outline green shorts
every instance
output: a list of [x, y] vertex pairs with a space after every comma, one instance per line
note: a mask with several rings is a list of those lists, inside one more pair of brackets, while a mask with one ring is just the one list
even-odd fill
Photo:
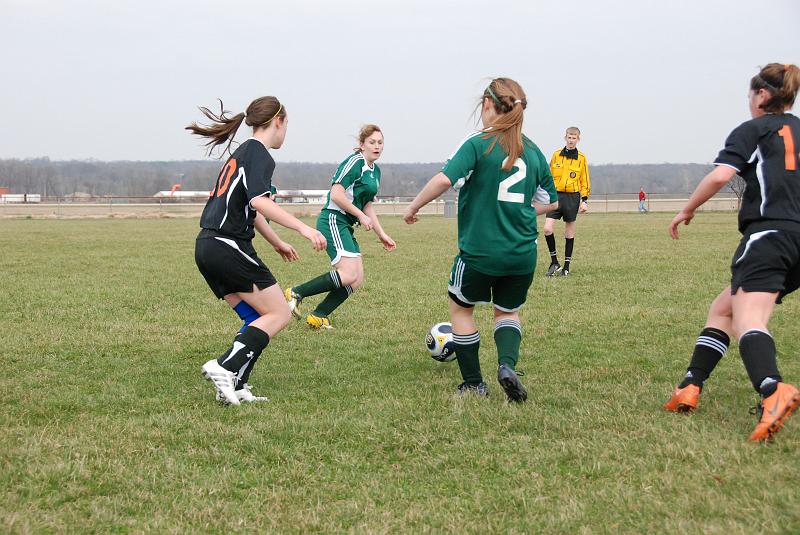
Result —
[[494, 307], [504, 312], [514, 312], [520, 309], [526, 300], [528, 291], [533, 279], [533, 273], [518, 275], [493, 276], [481, 273], [471, 268], [461, 260], [461, 256], [456, 256], [451, 273], [448, 288], [449, 295], [459, 305], [466, 308], [479, 304], [493, 303]]
[[359, 246], [354, 236], [354, 231], [352, 226], [348, 222], [344, 220], [344, 216], [338, 215], [334, 212], [327, 210], [322, 210], [317, 220], [316, 227], [325, 237], [327, 241], [327, 247], [326, 251], [331, 259], [331, 264], [336, 265], [342, 257], [360, 257], [361, 255]]

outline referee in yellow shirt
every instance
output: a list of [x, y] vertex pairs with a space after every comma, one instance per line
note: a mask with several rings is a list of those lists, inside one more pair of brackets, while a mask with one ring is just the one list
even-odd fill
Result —
[[[566, 131], [565, 140], [566, 144], [564, 148], [554, 152], [550, 162], [551, 171], [558, 194], [558, 209], [546, 213], [544, 232], [551, 259], [551, 263], [545, 275], [551, 277], [556, 275], [569, 276], [572, 256], [577, 215], [588, 211], [588, 199], [590, 192], [590, 179], [586, 156], [576, 148], [578, 142], [580, 138], [580, 130], [576, 127], [568, 127]], [[563, 218], [565, 225], [565, 262], [563, 268], [558, 261], [555, 239], [553, 229], [555, 220]]]

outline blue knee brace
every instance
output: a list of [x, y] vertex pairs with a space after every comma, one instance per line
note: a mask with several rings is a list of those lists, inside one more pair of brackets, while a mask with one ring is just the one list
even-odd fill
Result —
[[242, 300], [233, 309], [243, 321], [244, 323], [239, 331], [240, 333], [253, 321], [260, 317], [260, 314], [251, 306]]

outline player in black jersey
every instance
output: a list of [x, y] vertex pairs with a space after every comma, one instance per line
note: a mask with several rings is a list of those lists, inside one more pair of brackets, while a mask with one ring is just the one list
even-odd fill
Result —
[[684, 208], [671, 222], [669, 230], [673, 239], [678, 239], [678, 225], [690, 223], [697, 209], [723, 187], [737, 173], [744, 178], [746, 185], [739, 214], [738, 227], [743, 236], [731, 262], [732, 281], [711, 304], [705, 328], [700, 333], [686, 374], [665, 405], [666, 410], [688, 413], [697, 407], [703, 384], [727, 350], [731, 335], [737, 336], [741, 356], [753, 386], [760, 395], [761, 419], [748, 439], [761, 442], [771, 437], [800, 403], [800, 390], [784, 382], [777, 368], [775, 343], [767, 328], [774, 306], [800, 286], [800, 172], [798, 168], [800, 133], [800, 119], [787, 112], [792, 108], [800, 85], [800, 69], [795, 65], [771, 63], [750, 80], [749, 96], [751, 119], [732, 130], [714, 163], [716, 168], [701, 181]]
[[275, 163], [268, 150], [282, 147], [288, 124], [286, 110], [274, 96], [260, 97], [249, 104], [245, 112], [229, 116], [220, 103], [220, 114], [215, 114], [207, 108], [199, 108], [213, 124], [209, 126], [193, 123], [185, 128], [197, 135], [208, 138], [209, 154], [217, 145], [226, 144], [228, 154], [237, 130], [243, 122], [253, 128], [253, 135], [232, 153], [223, 167], [201, 217], [201, 230], [196, 240], [195, 259], [201, 273], [216, 296], [226, 301], [239, 315], [245, 323], [228, 350], [217, 359], [211, 359], [202, 366], [203, 375], [213, 383], [219, 398], [237, 406], [242, 401], [257, 401], [265, 399], [253, 395], [247, 382], [254, 364], [271, 339], [290, 322], [291, 312], [273, 275], [257, 255], [251, 241], [258, 230], [285, 260], [295, 260], [298, 254], [292, 247], [281, 240], [269, 226], [269, 220], [296, 231], [311, 241], [315, 250], [325, 250], [326, 241], [323, 235], [280, 208], [271, 198], [271, 183]]

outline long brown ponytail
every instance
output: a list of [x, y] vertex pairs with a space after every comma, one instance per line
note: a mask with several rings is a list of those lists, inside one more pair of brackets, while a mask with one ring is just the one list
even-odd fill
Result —
[[243, 122], [254, 129], [266, 127], [276, 117], [285, 118], [286, 110], [275, 96], [265, 96], [256, 99], [250, 103], [245, 112], [241, 112], [232, 116], [228, 115], [232, 112], [225, 110], [221, 99], [219, 98], [220, 110], [218, 114], [205, 107], [198, 108], [206, 117], [212, 121], [212, 125], [203, 125], [193, 122], [184, 128], [199, 136], [209, 138], [207, 144], [209, 156], [217, 146], [227, 142], [226, 147], [222, 154], [230, 153], [230, 148], [237, 131]]
[[793, 106], [800, 84], [800, 68], [793, 64], [770, 63], [761, 69], [759, 73], [751, 79], [750, 89], [754, 91], [765, 89], [770, 93], [771, 97], [762, 107], [763, 111], [775, 113], [783, 113], [785, 109]]
[[523, 112], [527, 106], [527, 101], [524, 91], [517, 82], [509, 78], [500, 78], [493, 79], [484, 92], [482, 99], [489, 98], [492, 102], [495, 111], [497, 115], [491, 124], [484, 126], [484, 139], [495, 137], [487, 152], [491, 152], [498, 141], [508, 156], [502, 169], [508, 172], [513, 166], [515, 161], [519, 158], [523, 151], [522, 127], [523, 123]]

